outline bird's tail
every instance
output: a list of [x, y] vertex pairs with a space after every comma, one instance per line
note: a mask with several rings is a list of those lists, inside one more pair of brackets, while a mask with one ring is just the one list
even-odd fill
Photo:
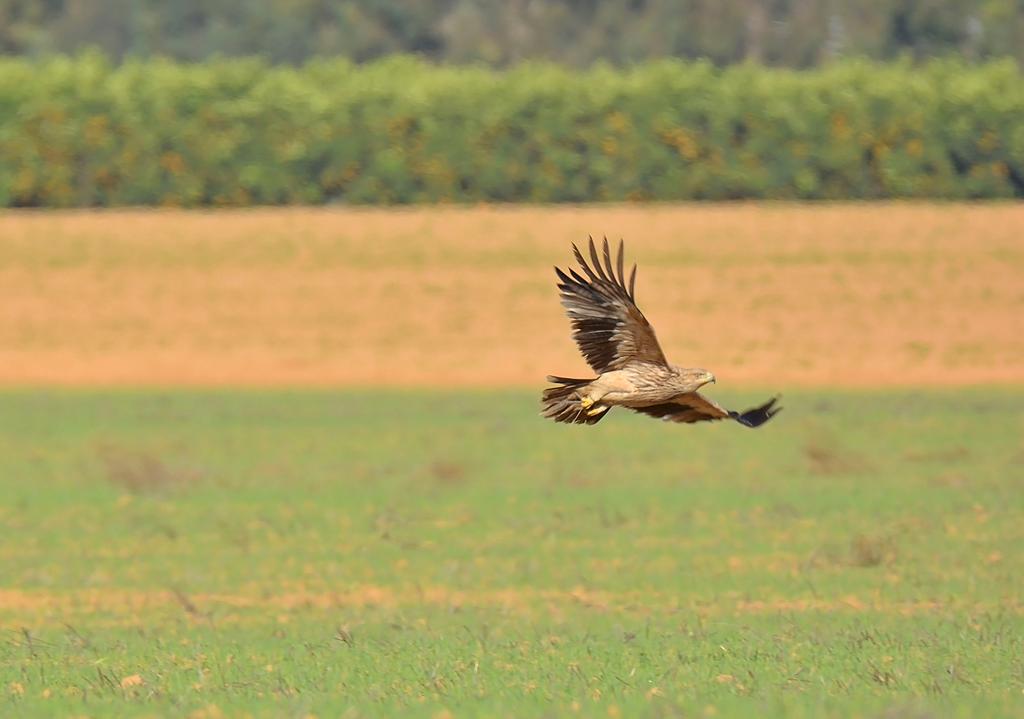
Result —
[[546, 380], [559, 386], [546, 388], [542, 395], [542, 415], [557, 422], [589, 424], [595, 424], [606, 415], [610, 407], [601, 405], [585, 406], [579, 391], [590, 384], [593, 380], [567, 378], [552, 376], [548, 376]]

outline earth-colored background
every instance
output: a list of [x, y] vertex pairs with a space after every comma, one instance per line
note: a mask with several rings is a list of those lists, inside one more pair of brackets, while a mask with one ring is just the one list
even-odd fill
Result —
[[965, 385], [1024, 382], [1024, 207], [1017, 205], [848, 204], [813, 206], [761, 205], [271, 210], [205, 212], [154, 211], [7, 213], [0, 218], [0, 383], [7, 385], [539, 386], [546, 374], [581, 375], [588, 373], [570, 340], [550, 266], [571, 263], [570, 244], [593, 234], [627, 241], [627, 261], [639, 263], [637, 297], [672, 361], [712, 368], [723, 383], [752, 386]]
[[[0, 216], [0, 409], [0, 716], [412, 716], [1019, 717], [1024, 695], [1024, 503], [1024, 205], [735, 205], [673, 206], [7, 213]], [[720, 383], [709, 391], [725, 407], [743, 409], [782, 393], [785, 413], [755, 432], [729, 422], [682, 427], [619, 411], [596, 427], [557, 426], [537, 415], [545, 374], [589, 374], [569, 335], [550, 266], [572, 262], [571, 244], [604, 234], [626, 238], [629, 261], [638, 261], [637, 296], [672, 360], [712, 368]]]

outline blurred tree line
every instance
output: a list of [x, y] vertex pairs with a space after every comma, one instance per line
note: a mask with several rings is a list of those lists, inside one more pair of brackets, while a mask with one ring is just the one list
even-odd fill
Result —
[[130, 60], [117, 66], [97, 52], [72, 57], [0, 58], [0, 207], [156, 205], [185, 206], [272, 204], [468, 202], [554, 202], [674, 200], [896, 198], [1024, 198], [1024, 70], [1011, 59], [974, 65], [960, 60], [882, 63], [849, 59], [812, 70], [790, 70], [745, 64], [718, 69], [706, 61], [657, 60], [623, 69], [600, 65], [581, 71], [549, 63], [525, 63], [510, 70], [435, 64], [404, 56], [357, 64], [345, 59], [317, 60], [296, 68], [250, 58], [184, 64], [164, 59]]
[[112, 58], [163, 56], [190, 62], [216, 56], [259, 55], [274, 63], [301, 63], [313, 57], [340, 56], [359, 62], [395, 53], [415, 53], [442, 62], [482, 62], [502, 67], [526, 59], [546, 60], [579, 67], [602, 60], [623, 64], [661, 58], [705, 58], [720, 66], [747, 61], [790, 67], [810, 67], [839, 56], [860, 56], [883, 60], [908, 55], [916, 59], [955, 54], [972, 61], [1009, 56], [1024, 62], [1024, 0], [767, 0], [172, 0], [0, 0], [0, 53], [36, 56], [97, 47]]

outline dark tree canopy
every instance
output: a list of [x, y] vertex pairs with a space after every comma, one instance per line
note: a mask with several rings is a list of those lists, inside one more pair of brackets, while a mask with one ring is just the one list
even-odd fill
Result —
[[0, 0], [0, 53], [38, 55], [98, 47], [113, 58], [161, 55], [183, 60], [199, 60], [214, 56], [261, 55], [274, 62], [300, 63], [312, 57], [343, 56], [360, 62], [393, 53], [417, 53], [437, 61], [486, 63], [501, 66], [527, 59], [544, 59], [583, 67], [602, 60], [622, 64], [662, 57], [707, 58], [720, 66], [748, 60], [789, 67], [810, 67], [837, 56], [854, 55], [883, 59], [906, 55], [919, 58], [956, 54], [972, 59], [1012, 56], [1024, 61], [1024, 0], [866, 0], [857, 3], [828, 0], [476, 0], [103, 0]]

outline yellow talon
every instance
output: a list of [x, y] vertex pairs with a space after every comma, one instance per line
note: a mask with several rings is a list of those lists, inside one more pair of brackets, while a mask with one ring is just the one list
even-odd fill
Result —
[[604, 412], [606, 408], [599, 405], [588, 411], [587, 414], [589, 416], [594, 416], [600, 414]]
[[588, 409], [594, 405], [594, 400], [589, 397], [584, 397], [580, 399], [581, 406], [584, 410]]

